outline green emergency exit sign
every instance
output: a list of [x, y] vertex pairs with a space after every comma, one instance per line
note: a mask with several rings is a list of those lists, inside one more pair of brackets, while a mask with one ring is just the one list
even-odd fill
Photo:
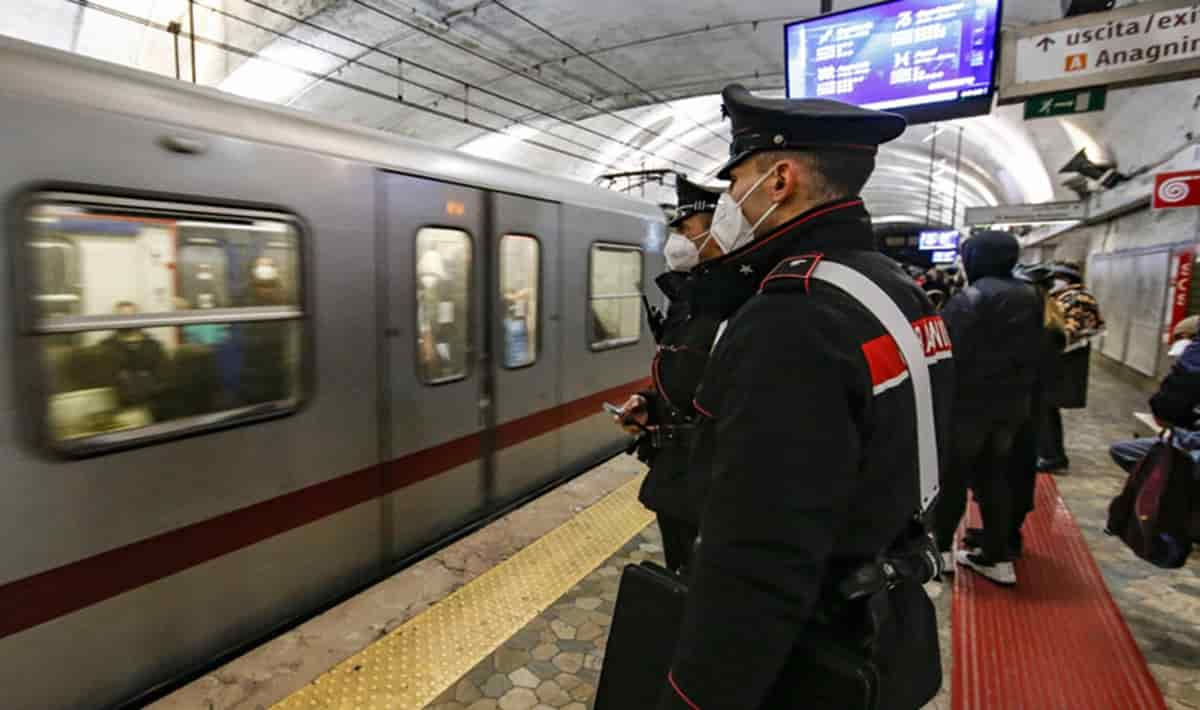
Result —
[[1024, 106], [1024, 116], [1026, 120], [1056, 116], [1091, 112], [1104, 110], [1106, 101], [1106, 88], [1102, 87], [1042, 95], [1026, 100]]

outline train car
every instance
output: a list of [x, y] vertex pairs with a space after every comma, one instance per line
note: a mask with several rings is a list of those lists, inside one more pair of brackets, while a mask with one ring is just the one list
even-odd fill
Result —
[[641, 313], [642, 289], [662, 267], [663, 218], [658, 206], [583, 185], [28, 44], [0, 38], [0, 197], [6, 210], [0, 233], [0, 256], [11, 271], [0, 300], [0, 524], [0, 705], [7, 708], [105, 707], [133, 701], [392, 572], [404, 561], [527, 495], [618, 452], [626, 439], [600, 409], [644, 385], [654, 345]]

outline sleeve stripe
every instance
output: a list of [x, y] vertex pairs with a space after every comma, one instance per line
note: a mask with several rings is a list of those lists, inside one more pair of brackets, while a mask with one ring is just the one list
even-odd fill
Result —
[[897, 345], [890, 335], [884, 334], [862, 345], [862, 350], [868, 364], [874, 389], [876, 394], [895, 386], [904, 381], [908, 374], [906, 365]]
[[673, 672], [668, 672], [668, 680], [671, 686], [678, 696], [693, 710], [700, 710], [699, 706], [692, 701], [678, 686], [673, 676]]

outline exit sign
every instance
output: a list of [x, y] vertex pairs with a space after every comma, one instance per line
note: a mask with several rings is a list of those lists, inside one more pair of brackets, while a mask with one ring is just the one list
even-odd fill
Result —
[[1106, 88], [1102, 87], [1042, 95], [1026, 100], [1024, 106], [1024, 116], [1026, 120], [1056, 116], [1075, 114], [1104, 110], [1106, 101]]

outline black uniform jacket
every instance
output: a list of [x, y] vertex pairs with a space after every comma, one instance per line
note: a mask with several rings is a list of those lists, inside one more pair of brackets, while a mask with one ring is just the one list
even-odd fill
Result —
[[699, 274], [667, 272], [655, 280], [669, 300], [667, 315], [662, 325], [656, 354], [651, 367], [652, 389], [641, 393], [648, 401], [649, 426], [657, 427], [657, 436], [643, 435], [638, 443], [638, 455], [651, 466], [640, 492], [639, 499], [646, 507], [656, 512], [698, 524], [700, 510], [690, 494], [688, 471], [692, 437], [698, 416], [693, 406], [694, 394], [703, 374], [720, 320], [691, 302], [692, 294], [705, 285]]
[[[701, 524], [701, 540], [674, 662], [658, 707], [716, 710], [776, 707], [798, 678], [784, 668], [812, 620], [818, 603], [849, 568], [874, 557], [892, 543], [919, 508], [918, 454], [912, 386], [898, 348], [879, 321], [855, 300], [831, 285], [806, 278], [810, 255], [854, 267], [884, 289], [908, 317], [924, 345], [933, 380], [939, 439], [946, 434], [952, 394], [951, 348], [945, 327], [921, 289], [893, 261], [876, 251], [870, 219], [860, 199], [847, 199], [816, 207], [760, 239], [707, 265], [726, 274], [725, 304], [734, 310], [718, 338], [694, 404], [705, 417], [693, 457], [693, 473], [712, 479]], [[890, 628], [880, 647], [887, 656], [921, 664], [941, 682], [936, 639], [904, 639], [907, 629]], [[932, 606], [919, 584], [902, 590], [927, 623], [933, 618]], [[885, 707], [905, 707], [904, 681], [883, 684], [891, 697]], [[884, 674], [900, 668], [884, 658]]]

